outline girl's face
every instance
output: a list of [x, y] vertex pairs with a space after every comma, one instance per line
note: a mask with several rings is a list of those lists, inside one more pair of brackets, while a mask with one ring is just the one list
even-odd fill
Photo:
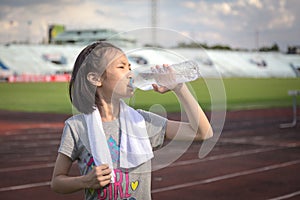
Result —
[[102, 82], [101, 91], [105, 96], [109, 96], [112, 98], [116, 97], [117, 98], [128, 98], [132, 96], [134, 91], [134, 90], [130, 83], [130, 79], [132, 78], [131, 67], [126, 56], [122, 53], [120, 53], [109, 65], [106, 70], [105, 77]]

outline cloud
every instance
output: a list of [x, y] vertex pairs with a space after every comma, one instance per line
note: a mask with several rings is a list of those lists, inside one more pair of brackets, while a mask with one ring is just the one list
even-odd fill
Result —
[[294, 14], [288, 10], [286, 6], [286, 2], [283, 0], [281, 0], [278, 2], [277, 9], [274, 9], [273, 6], [269, 7], [269, 11], [270, 11], [272, 17], [269, 22], [267, 27], [270, 29], [276, 29], [285, 27], [288, 28], [293, 26], [296, 18]]
[[[192, 34], [197, 39], [202, 39], [211, 43], [220, 43], [250, 46], [252, 45], [255, 32], [259, 31], [261, 36], [261, 40], [267, 43], [272, 43], [278, 41], [293, 43], [299, 42], [298, 37], [294, 37], [300, 32], [300, 14], [298, 11], [300, 4], [299, 0], [223, 0], [190, 0], [186, 1], [174, 0], [162, 0], [157, 2], [157, 16], [158, 26]], [[30, 35], [32, 41], [40, 42], [42, 38], [47, 37], [47, 28], [49, 24], [63, 24], [69, 29], [102, 28], [110, 28], [120, 31], [125, 31], [138, 28], [151, 26], [151, 6], [150, 1], [96, 0], [30, 0], [26, 1], [14, 0], [2, 0], [0, 3], [0, 26], [3, 27], [0, 31], [0, 42], [10, 40], [24, 40]], [[33, 21], [29, 26], [28, 21]]]
[[[121, 1], [116, 7], [115, 2], [103, 1], [91, 1], [67, 0], [50, 2], [45, 0], [41, 1], [36, 0], [36, 1], [31, 0], [28, 5], [24, 5], [17, 2], [13, 5], [14, 1], [10, 2], [9, 1], [0, 3], [3, 5], [0, 9], [0, 16], [3, 16], [0, 23], [5, 30], [0, 31], [0, 36], [2, 41], [7, 40], [7, 32], [11, 32], [9, 40], [25, 40], [29, 37], [31, 38], [31, 42], [40, 42], [42, 37], [47, 38], [47, 26], [53, 24], [63, 24], [68, 29], [106, 28], [112, 28], [121, 31], [131, 27], [132, 29], [134, 27], [133, 23], [144, 22], [145, 17], [140, 17], [146, 14], [143, 13], [143, 9], [132, 12], [132, 6], [129, 7]], [[20, 25], [17, 26], [11, 26], [10, 21], [14, 21]], [[32, 21], [32, 24], [28, 25], [27, 21]]]
[[[287, 9], [286, 4], [284, 0], [277, 1], [269, 0], [262, 1], [258, 0], [240, 0], [236, 1], [225, 2], [205, 1], [201, 1], [195, 2], [187, 1], [182, 3], [182, 6], [186, 8], [191, 10], [191, 15], [185, 17], [184, 22], [194, 24], [209, 26], [217, 28], [224, 29], [225, 27], [224, 23], [228, 24], [230, 27], [237, 26], [241, 25], [240, 30], [244, 25], [257, 26], [261, 28], [265, 27], [267, 28], [288, 27], [292, 26], [294, 21], [296, 17]], [[235, 29], [239, 31], [239, 28]]]
[[189, 1], [185, 1], [181, 3], [182, 6], [186, 8], [192, 9], [196, 9], [197, 4], [195, 2]]
[[263, 8], [263, 6], [260, 0], [250, 0], [248, 1], [249, 5], [255, 6], [256, 8], [261, 9]]
[[295, 17], [294, 16], [289, 14], [290, 13], [283, 13], [279, 16], [274, 17], [270, 22], [269, 22], [267, 27], [270, 29], [281, 28], [285, 27], [289, 28], [287, 27], [292, 27], [293, 23], [295, 19]]
[[[295, 26], [296, 21], [300, 16], [299, 12], [295, 11], [294, 8], [299, 7], [300, 3], [294, 0], [287, 1], [283, 0], [276, 1], [272, 0], [247, 0], [225, 1], [205, 1], [186, 1], [181, 4], [184, 8], [190, 10], [189, 14], [185, 16], [182, 16], [182, 21], [192, 27], [197, 27], [201, 32], [204, 28], [208, 32], [218, 32], [218, 37], [215, 37], [211, 36], [212, 40], [215, 39], [226, 41], [226, 39], [232, 38], [228, 43], [234, 43], [233, 41], [239, 34], [248, 35], [250, 36], [257, 31], [269, 33], [272, 31], [282, 31], [288, 28], [299, 29], [299, 25]], [[219, 37], [222, 34], [223, 38]], [[237, 38], [244, 38], [242, 36]]]

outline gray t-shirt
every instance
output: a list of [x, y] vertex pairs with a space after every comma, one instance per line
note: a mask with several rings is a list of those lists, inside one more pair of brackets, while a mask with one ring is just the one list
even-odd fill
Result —
[[[119, 120], [115, 120], [110, 122], [103, 122], [103, 127], [113, 162], [115, 175], [115, 183], [110, 184], [104, 188], [99, 190], [87, 189], [85, 191], [85, 198], [88, 200], [105, 199], [109, 200], [111, 199], [136, 200], [140, 199], [147, 200], [151, 200], [151, 161], [146, 162], [135, 168], [127, 169], [123, 169], [119, 167], [119, 161], [120, 127]], [[91, 171], [94, 165], [93, 157], [90, 152], [90, 147], [87, 134], [87, 128], [83, 114], [79, 114], [72, 117], [66, 121], [59, 149], [59, 152], [69, 157], [74, 161], [77, 161], [81, 174], [84, 175]], [[150, 142], [154, 150], [155, 149], [160, 148], [164, 142], [166, 122], [168, 120], [153, 113], [140, 110], [136, 110], [144, 117], [146, 123], [146, 127]]]

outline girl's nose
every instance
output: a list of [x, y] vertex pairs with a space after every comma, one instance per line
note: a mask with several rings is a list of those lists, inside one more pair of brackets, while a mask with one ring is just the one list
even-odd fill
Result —
[[130, 71], [129, 70], [128, 75], [127, 77], [130, 79], [133, 79], [133, 75], [134, 76], [132, 71]]

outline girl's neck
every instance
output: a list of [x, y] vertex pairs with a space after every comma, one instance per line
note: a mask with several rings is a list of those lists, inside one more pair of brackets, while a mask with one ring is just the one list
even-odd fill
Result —
[[98, 104], [97, 106], [101, 116], [103, 122], [113, 121], [114, 120], [118, 118], [119, 112], [119, 101], [106, 101], [102, 99], [101, 100], [101, 104]]

